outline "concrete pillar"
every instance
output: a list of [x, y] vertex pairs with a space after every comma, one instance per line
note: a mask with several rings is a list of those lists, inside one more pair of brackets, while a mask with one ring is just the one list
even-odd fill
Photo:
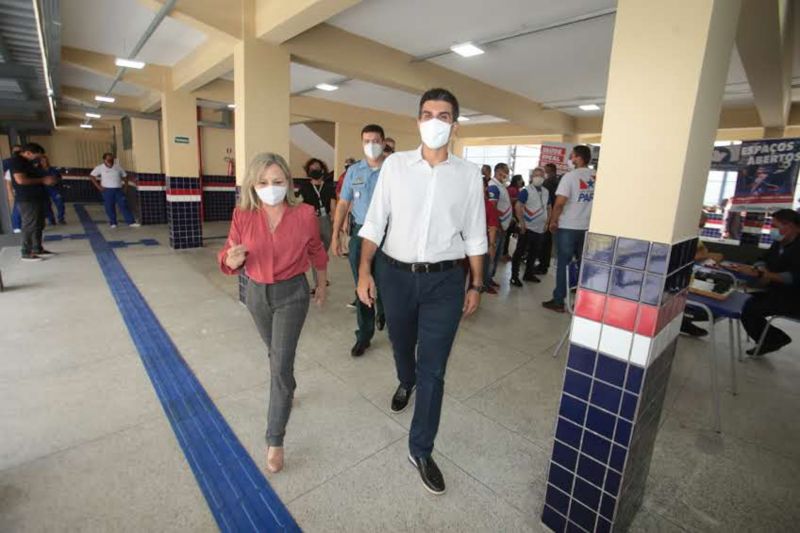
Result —
[[363, 147], [360, 134], [362, 129], [366, 124], [361, 125], [341, 122], [335, 123], [334, 158], [334, 167], [335, 165], [334, 176], [336, 180], [344, 170], [344, 163], [347, 158], [352, 158], [359, 160], [364, 158]]
[[191, 93], [166, 90], [162, 93], [162, 145], [166, 190], [167, 221], [170, 235], [170, 246], [176, 249], [202, 247], [202, 193], [199, 172], [199, 159], [197, 137], [197, 122], [196, 99]]
[[701, 206], [740, 7], [740, 0], [677, 0], [670, 2], [619, 0], [616, 17], [602, 140], [602, 161], [598, 175], [591, 224], [584, 253], [570, 336], [570, 344], [541, 521], [554, 531], [626, 531], [641, 503], [675, 351], [697, 240], [697, 223]]
[[235, 145], [236, 161], [236, 184], [242, 184], [248, 164], [256, 154], [263, 152], [271, 152], [279, 154], [289, 161], [289, 127], [290, 123], [289, 106], [290, 97], [289, 54], [285, 49], [265, 43], [252, 37], [246, 37], [234, 46]]
[[135, 171], [136, 181], [136, 192], [139, 215], [139, 219], [142, 224], [163, 224], [167, 222], [166, 192], [165, 178], [162, 168], [159, 121], [139, 118], [130, 118], [133, 151], [132, 155], [133, 163], [131, 170]]
[[783, 138], [785, 135], [785, 128], [780, 126], [778, 127], [764, 127], [763, 139], [772, 139]]

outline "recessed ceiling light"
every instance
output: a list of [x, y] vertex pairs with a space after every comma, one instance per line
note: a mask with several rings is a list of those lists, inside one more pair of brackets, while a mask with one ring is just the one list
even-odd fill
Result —
[[83, 128], [88, 129], [92, 129], [93, 127], [93, 125], [89, 124], [80, 124], [80, 127]]
[[100, 114], [88, 112], [84, 114], [86, 115], [85, 116], [89, 118], [93, 118], [98, 119], [102, 118]]
[[138, 69], [143, 69], [147, 64], [144, 62], [121, 58], [116, 58], [115, 64], [120, 67]]
[[227, 107], [230, 109], [235, 109], [235, 104], [227, 104]]
[[314, 86], [318, 89], [324, 91], [328, 91], [328, 92], [337, 90], [339, 87], [336, 85], [325, 83], [321, 83]]
[[587, 104], [583, 105], [580, 105], [579, 108], [584, 111], [595, 111], [600, 110], [599, 106], [595, 104]]
[[457, 120], [460, 122], [469, 121], [470, 119], [470, 117], [461, 115], [463, 116], [459, 116]]
[[95, 100], [100, 102], [113, 103], [115, 102], [115, 97], [97, 95], [96, 97], [95, 95]]
[[451, 46], [451, 51], [461, 56], [466, 58], [475, 56], [483, 54], [484, 50], [473, 44], [469, 42]]

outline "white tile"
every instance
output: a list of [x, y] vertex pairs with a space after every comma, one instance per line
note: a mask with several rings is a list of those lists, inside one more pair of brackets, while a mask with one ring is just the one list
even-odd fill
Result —
[[648, 366], [648, 360], [652, 343], [652, 339], [649, 337], [635, 334], [633, 339], [630, 360], [631, 363], [644, 367]]
[[570, 338], [572, 342], [593, 349], [597, 349], [599, 344], [602, 324], [598, 322], [578, 317], [573, 318]]
[[622, 329], [606, 325], [603, 325], [599, 348], [601, 352], [627, 362], [629, 357], [633, 338], [633, 333]]

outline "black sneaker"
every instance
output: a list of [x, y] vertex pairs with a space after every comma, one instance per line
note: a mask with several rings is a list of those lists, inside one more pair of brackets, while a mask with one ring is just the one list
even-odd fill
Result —
[[542, 303], [542, 307], [560, 313], [565, 313], [565, 308], [563, 304], [559, 304], [554, 300], [550, 300]]
[[517, 287], [522, 287], [524, 286], [522, 282], [517, 278], [516, 277], [512, 277], [510, 280], [510, 285]]
[[434, 461], [432, 457], [422, 458], [417, 458], [413, 457], [409, 454], [408, 459], [419, 472], [424, 488], [434, 495], [440, 495], [444, 494], [446, 490], [444, 478], [440, 470]]
[[527, 282], [540, 283], [541, 281], [537, 276], [533, 275], [527, 275], [522, 278], [524, 282]]
[[345, 306], [351, 309], [356, 309], [358, 300], [357, 299], [349, 303]]
[[408, 406], [411, 396], [416, 388], [413, 385], [410, 389], [406, 389], [403, 385], [399, 385], [395, 393], [392, 398], [391, 405], [391, 411], [394, 413], [402, 413]]
[[694, 337], [703, 337], [707, 335], [708, 331], [704, 329], [699, 327], [688, 320], [684, 319], [681, 326], [680, 332], [688, 335]]
[[51, 257], [56, 255], [58, 255], [53, 252], [46, 250], [42, 250], [37, 252], [36, 251], [34, 255], [36, 255], [40, 257], [45, 258]]
[[26, 262], [40, 262], [44, 259], [40, 257], [35, 254], [25, 254], [21, 256], [21, 261]]
[[362, 356], [365, 352], [370, 346], [370, 342], [363, 343], [358, 340], [351, 350], [351, 356], [358, 357]]
[[765, 343], [757, 353], [756, 351], [757, 347], [751, 348], [746, 351], [747, 355], [755, 357], [759, 357], [779, 350], [785, 346], [791, 343], [790, 339], [789, 341], [784, 342], [775, 344], [769, 344]]
[[384, 315], [380, 315], [376, 317], [376, 330], [381, 331], [385, 330], [386, 320]]

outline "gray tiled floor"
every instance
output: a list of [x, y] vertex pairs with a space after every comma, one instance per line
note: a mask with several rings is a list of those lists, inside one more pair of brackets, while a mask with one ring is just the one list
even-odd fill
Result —
[[[448, 480], [448, 494], [437, 498], [425, 493], [404, 454], [411, 413], [390, 415], [387, 402], [396, 382], [386, 333], [378, 333], [367, 356], [354, 361], [349, 355], [356, 317], [344, 306], [352, 297], [352, 282], [345, 260], [331, 262], [332, 287], [326, 308], [311, 310], [299, 347], [296, 371], [299, 386], [287, 437], [287, 470], [268, 479], [306, 531], [540, 531], [539, 514], [565, 357], [550, 357], [568, 318], [544, 312], [538, 304], [547, 297], [553, 280], [485, 297], [480, 313], [462, 324], [448, 369], [446, 395], [436, 454]], [[65, 240], [47, 245], [61, 255], [38, 265], [20, 265], [15, 248], [0, 251], [0, 267], [9, 290], [0, 296], [0, 531], [214, 531], [215, 523], [168, 424], [86, 240]], [[795, 345], [762, 361], [748, 360], [739, 365], [739, 396], [732, 396], [723, 345], [720, 356], [723, 434], [712, 432], [707, 341], [680, 339], [643, 506], [631, 529], [637, 531], [794, 531], [800, 516], [800, 387], [800, 349]], [[268, 375], [264, 349], [245, 309], [238, 304], [236, 280], [217, 273], [214, 254], [219, 239], [203, 250], [170, 252], [165, 227], [101, 230], [112, 240], [156, 237], [162, 246], [117, 249], [118, 256], [190, 366], [256, 462], [263, 463], [263, 438]], [[224, 235], [226, 224], [206, 224], [205, 235]], [[72, 225], [50, 233], [81, 233], [80, 227]], [[100, 221], [100, 210], [94, 205], [89, 211]], [[800, 327], [788, 327], [796, 338]]]

